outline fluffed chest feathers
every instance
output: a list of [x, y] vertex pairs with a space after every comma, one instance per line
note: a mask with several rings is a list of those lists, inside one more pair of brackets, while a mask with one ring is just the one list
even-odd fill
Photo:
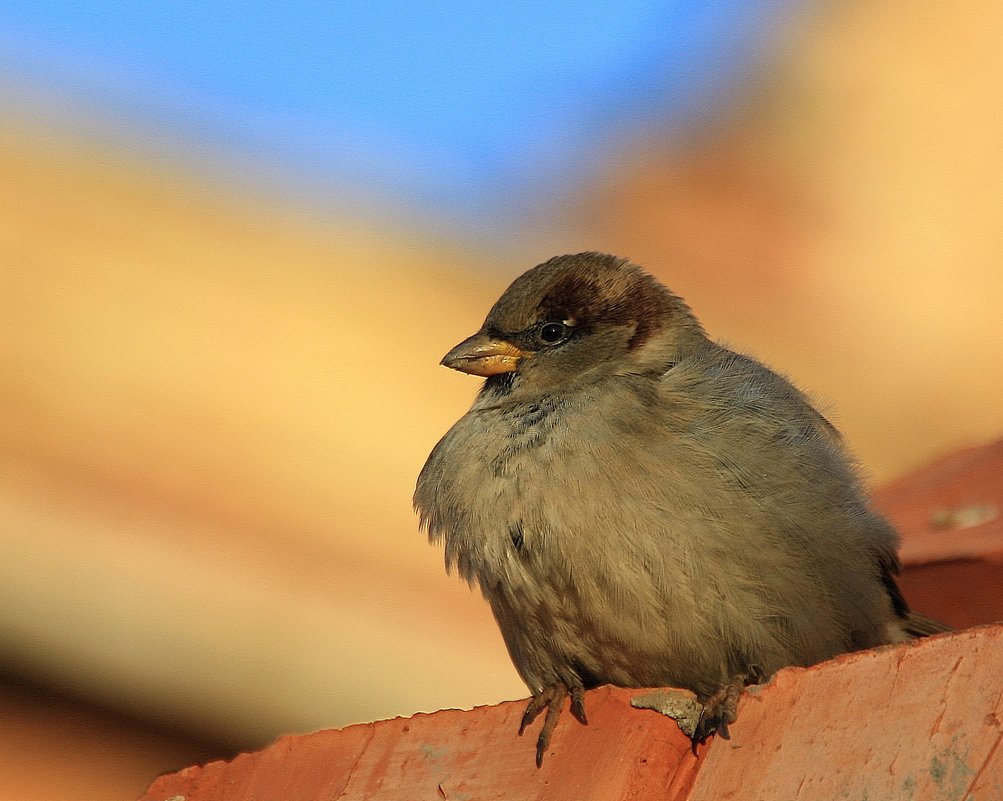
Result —
[[515, 594], [530, 608], [536, 595], [545, 589], [573, 592], [584, 615], [593, 606], [609, 611], [612, 606], [641, 615], [657, 611], [632, 597], [643, 586], [678, 599], [678, 588], [687, 581], [675, 573], [698, 555], [690, 547], [680, 547], [665, 526], [667, 517], [685, 525], [685, 512], [668, 499], [662, 468], [663, 453], [650, 452], [631, 459], [632, 480], [623, 482], [625, 422], [644, 414], [645, 397], [621, 382], [598, 404], [593, 397], [548, 397], [544, 402], [509, 406], [475, 405], [437, 445], [419, 479], [415, 501], [432, 541], [443, 541], [447, 568], [455, 566], [469, 583], [479, 583], [487, 596], [497, 586]]
[[419, 479], [415, 502], [432, 541], [444, 541], [447, 569], [455, 566], [469, 583], [479, 583], [485, 590], [502, 582], [522, 583], [528, 579], [527, 571], [544, 555], [539, 552], [555, 546], [552, 519], [555, 499], [565, 493], [555, 492], [554, 483], [572, 456], [569, 450], [573, 443], [567, 435], [567, 407], [559, 400], [536, 404], [475, 407], [456, 423], [435, 448]]

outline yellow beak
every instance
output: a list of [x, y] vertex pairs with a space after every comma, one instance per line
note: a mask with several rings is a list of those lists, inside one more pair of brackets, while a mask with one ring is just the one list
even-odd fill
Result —
[[519, 360], [528, 354], [509, 342], [491, 337], [482, 331], [465, 340], [448, 352], [442, 360], [441, 364], [455, 370], [474, 375], [486, 377], [493, 375], [516, 371]]

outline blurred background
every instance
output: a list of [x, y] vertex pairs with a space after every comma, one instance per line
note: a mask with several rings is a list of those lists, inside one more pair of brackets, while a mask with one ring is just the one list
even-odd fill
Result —
[[471, 401], [479, 382], [436, 366], [442, 354], [477, 328], [490, 305], [517, 274], [555, 254], [595, 248], [642, 263], [690, 303], [712, 334], [792, 375], [842, 428], [873, 482], [882, 482], [949, 450], [999, 437], [1003, 335], [1003, 5], [986, 0], [941, 4], [759, 0], [625, 0], [619, 4], [439, 2], [138, 3], [5, 3], [0, 11], [0, 754], [0, 797], [52, 801], [136, 797], [158, 773], [260, 746], [280, 734], [525, 696], [482, 598], [442, 570], [442, 555], [419, 535], [410, 502], [414, 479], [431, 447]]

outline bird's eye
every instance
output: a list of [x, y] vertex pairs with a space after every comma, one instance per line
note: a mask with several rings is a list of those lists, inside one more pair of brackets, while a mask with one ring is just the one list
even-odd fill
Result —
[[569, 332], [568, 326], [562, 323], [549, 322], [545, 324], [540, 328], [539, 335], [540, 340], [547, 344], [556, 344], [565, 339]]

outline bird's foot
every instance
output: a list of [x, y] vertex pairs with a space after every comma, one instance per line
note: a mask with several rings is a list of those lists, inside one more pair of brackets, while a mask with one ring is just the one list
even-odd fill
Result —
[[740, 695], [745, 687], [765, 681], [767, 676], [758, 666], [750, 666], [748, 672], [734, 676], [705, 701], [694, 732], [691, 738], [693, 752], [695, 756], [697, 745], [702, 744], [713, 734], [718, 734], [722, 739], [730, 740], [729, 725], [737, 720], [737, 708]]
[[538, 768], [542, 766], [543, 758], [549, 746], [552, 734], [564, 705], [565, 700], [570, 692], [571, 698], [571, 713], [581, 724], [588, 725], [584, 704], [584, 692], [582, 687], [569, 687], [561, 682], [546, 687], [532, 696], [522, 717], [518, 734], [522, 735], [527, 727], [533, 722], [541, 711], [546, 708], [547, 712], [544, 723], [537, 741], [536, 756], [536, 764]]

